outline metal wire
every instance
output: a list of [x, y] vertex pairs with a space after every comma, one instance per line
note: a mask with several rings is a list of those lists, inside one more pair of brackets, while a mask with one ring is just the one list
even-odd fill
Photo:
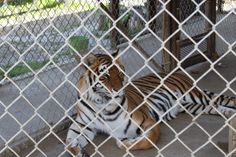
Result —
[[[77, 82], [85, 67], [83, 60], [91, 53], [101, 53], [110, 54], [114, 46], [113, 41], [121, 50], [121, 57], [126, 69], [125, 74], [130, 81], [151, 72], [156, 73], [160, 70], [151, 62], [153, 61], [163, 66], [162, 51], [167, 51], [171, 57], [176, 60], [177, 66], [174, 70], [180, 69], [189, 77], [194, 79], [194, 75], [186, 71], [180, 66], [183, 61], [197, 53], [205, 57], [205, 61], [210, 64], [203, 74], [196, 78], [192, 88], [199, 88], [198, 85], [210, 72], [214, 72], [225, 84], [224, 88], [217, 93], [222, 94], [228, 90], [232, 95], [236, 95], [235, 89], [230, 86], [236, 81], [235, 75], [230, 78], [221, 74], [216, 67], [227, 55], [235, 56], [236, 21], [235, 14], [236, 1], [225, 1], [222, 8], [228, 12], [218, 12], [215, 24], [210, 21], [205, 13], [205, 1], [194, 0], [180, 1], [181, 19], [177, 19], [166, 7], [170, 1], [159, 0], [154, 2], [154, 8], [149, 6], [149, 1], [137, 0], [121, 0], [119, 4], [120, 10], [116, 13], [118, 17], [112, 17], [99, 5], [102, 3], [109, 8], [109, 1], [86, 0], [72, 1], [12, 1], [5, 0], [0, 2], [0, 129], [0, 156], [7, 157], [34, 156], [34, 153], [49, 156], [42, 148], [41, 144], [51, 138], [66, 147], [64, 140], [60, 135], [62, 131], [67, 129], [76, 112], [77, 92]], [[201, 114], [195, 117], [188, 113], [193, 120], [178, 132], [171, 123], [163, 122], [173, 135], [172, 139], [159, 147], [154, 146], [160, 153], [155, 156], [169, 156], [165, 151], [175, 145], [181, 146], [187, 151], [189, 156], [194, 156], [203, 149], [211, 145], [224, 156], [230, 156], [233, 152], [225, 152], [214, 142], [214, 138], [226, 127], [231, 130], [236, 131], [229, 123], [230, 119], [223, 119], [224, 123], [218, 130], [211, 134], [199, 123], [195, 121]], [[163, 37], [163, 16], [164, 12], [168, 13], [177, 23], [179, 27], [176, 31], [181, 33], [180, 40], [189, 39], [193, 44], [180, 50], [180, 61], [165, 47], [165, 43], [170, 40], [175, 32], [165, 39]], [[180, 137], [193, 127], [204, 133], [207, 140], [195, 149]], [[204, 55], [207, 48], [207, 39], [213, 31], [216, 35], [216, 50], [221, 56], [214, 62]], [[196, 42], [191, 37], [204, 33], [205, 23], [211, 23], [213, 27], [200, 41]], [[99, 144], [91, 142], [95, 150], [94, 155], [105, 156], [98, 149], [111, 139], [111, 135]], [[146, 55], [133, 45], [135, 41], [150, 57]], [[123, 156], [136, 156], [131, 151], [127, 150]], [[62, 152], [58, 152], [57, 156], [63, 156], [67, 149]], [[124, 25], [126, 32], [121, 29], [118, 24]], [[112, 38], [115, 32], [117, 39]]]

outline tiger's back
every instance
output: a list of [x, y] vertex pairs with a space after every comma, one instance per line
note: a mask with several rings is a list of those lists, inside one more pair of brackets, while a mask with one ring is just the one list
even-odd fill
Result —
[[[174, 104], [177, 98], [181, 96], [192, 87], [192, 81], [187, 77], [184, 75], [180, 73], [175, 73], [167, 78], [163, 81], [162, 82], [162, 78], [165, 78], [167, 75], [164, 73], [160, 73], [159, 75], [161, 78], [154, 74], [150, 74], [142, 77], [135, 80], [125, 88], [125, 94], [129, 101], [129, 107], [131, 111], [135, 109], [137, 107], [140, 109], [148, 111], [153, 117], [154, 115], [154, 119], [159, 120], [160, 116], [170, 109]], [[174, 118], [175, 118], [179, 111], [179, 106], [176, 106], [176, 109], [172, 109], [164, 118], [166, 120], [170, 120]], [[194, 89], [191, 92], [195, 93], [199, 91]], [[168, 104], [170, 105], [165, 105]]]

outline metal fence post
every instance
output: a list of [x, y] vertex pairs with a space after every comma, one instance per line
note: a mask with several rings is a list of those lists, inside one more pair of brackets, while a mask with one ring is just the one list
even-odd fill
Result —
[[[179, 49], [180, 51], [179, 44], [180, 35], [181, 34], [177, 33], [168, 40], [170, 41], [165, 41], [168, 37], [172, 35], [178, 28], [178, 25], [176, 21], [166, 12], [164, 12], [163, 23], [163, 39], [166, 43], [165, 44], [165, 48], [168, 50], [163, 50], [163, 63], [165, 71], [165, 72], [169, 72], [177, 66], [175, 59], [168, 53], [172, 53], [175, 57], [179, 58]], [[176, 19], [179, 19], [179, 2], [181, 1], [176, 1], [172, 0], [167, 4], [166, 8], [174, 15]]]
[[[119, 16], [119, 0], [111, 0], [110, 5], [111, 13], [112, 15], [114, 20], [116, 20]], [[114, 28], [111, 33], [111, 45], [112, 49], [116, 49], [119, 42], [119, 39], [117, 30]]]

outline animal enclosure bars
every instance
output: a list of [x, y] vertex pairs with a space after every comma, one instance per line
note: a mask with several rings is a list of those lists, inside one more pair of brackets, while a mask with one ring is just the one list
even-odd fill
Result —
[[[198, 157], [209, 156], [220, 157], [225, 156], [232, 157], [236, 156], [236, 113], [236, 57], [236, 0], [230, 0], [97, 0], [0, 0], [0, 157], [68, 157], [73, 155], [65, 141], [69, 126], [76, 121], [78, 102], [85, 101], [83, 97], [78, 97], [78, 93], [86, 96], [91, 87], [82, 92], [78, 84], [79, 78], [84, 74], [86, 70], [93, 71], [86, 61], [91, 54], [106, 54], [113, 59], [112, 65], [117, 65], [116, 61], [120, 59], [124, 67], [118, 69], [123, 73], [125, 80], [122, 90], [139, 78], [148, 74], [152, 73], [161, 80], [161, 85], [155, 87], [155, 91], [160, 90], [160, 86], [165, 86], [169, 92], [175, 95], [174, 91], [165, 85], [166, 80], [176, 72], [180, 72], [193, 81], [192, 87], [176, 100], [175, 104], [162, 114], [156, 124], [161, 126], [160, 137], [151, 149], [134, 151], [127, 147], [123, 150], [117, 148], [115, 140], [121, 141], [113, 136], [122, 123], [117, 123], [115, 129], [111, 129], [107, 123], [103, 121], [104, 125], [109, 131], [111, 135], [98, 134], [94, 140], [87, 139], [89, 143], [85, 148], [86, 152], [91, 156], [117, 157], [122, 156], [126, 157], [133, 156], [137, 157], [146, 156], [169, 157], [177, 156], [182, 157], [194, 156]], [[205, 114], [204, 109], [198, 114], [191, 113], [195, 106], [184, 106], [181, 102], [183, 97], [196, 89], [203, 92], [207, 90], [219, 94], [208, 99], [212, 108], [218, 115]], [[235, 102], [235, 106], [231, 107], [232, 114], [226, 110], [218, 108], [217, 103], [222, 100], [223, 95], [228, 95], [227, 100]], [[165, 121], [164, 116], [173, 111], [177, 106], [184, 111], [171, 121]], [[147, 94], [133, 112], [139, 109], [145, 104], [150, 105]], [[108, 107], [108, 103], [96, 113], [94, 121], [101, 119], [100, 114]], [[112, 57], [112, 53], [119, 49], [118, 56]], [[161, 72], [167, 73], [165, 77], [160, 76]], [[119, 103], [120, 110], [127, 112]], [[90, 127], [91, 123], [87, 123], [84, 127]], [[129, 119], [132, 113], [127, 113]], [[85, 136], [82, 132], [79, 136]]]

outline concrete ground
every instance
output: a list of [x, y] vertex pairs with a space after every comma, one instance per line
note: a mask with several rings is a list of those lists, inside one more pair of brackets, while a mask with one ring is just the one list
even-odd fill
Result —
[[[222, 151], [227, 151], [227, 146], [228, 130], [226, 129], [220, 132], [217, 136], [213, 138], [213, 142], [217, 145], [220, 151], [212, 144], [208, 142], [208, 137], [198, 126], [194, 124], [189, 124], [193, 121], [189, 116], [185, 114], [181, 114], [178, 118], [168, 123], [176, 132], [179, 132], [187, 126], [192, 125], [176, 139], [175, 135], [167, 125], [163, 124], [161, 125], [162, 131], [160, 138], [156, 146], [163, 150], [159, 151], [154, 148], [149, 150], [137, 151], [132, 151], [128, 152], [121, 150], [117, 147], [114, 139], [108, 139], [105, 143], [100, 144], [109, 137], [102, 134], [97, 136], [94, 141], [94, 144], [98, 146], [95, 153], [94, 146], [90, 145], [87, 146], [86, 151], [96, 157], [104, 156], [107, 157], [135, 156], [136, 157], [152, 157], [160, 155], [166, 157], [174, 157], [172, 156], [181, 157], [191, 157], [191, 151], [190, 150], [194, 151], [200, 146], [205, 145], [204, 147], [192, 155], [197, 157], [201, 157], [205, 156], [212, 157], [220, 157], [224, 156], [221, 151]], [[54, 136], [51, 136], [38, 146], [44, 152], [47, 157], [53, 157], [57, 156], [70, 157], [69, 153], [64, 153], [64, 145], [59, 142]], [[208, 116], [204, 115], [197, 119], [197, 123], [203, 127], [211, 135], [215, 133], [225, 122], [220, 118], [215, 116]], [[42, 153], [37, 152], [30, 156], [33, 157], [43, 157]], [[188, 146], [191, 149], [189, 150], [181, 144], [180, 140]], [[65, 137], [65, 131], [60, 136], [63, 140]]]

